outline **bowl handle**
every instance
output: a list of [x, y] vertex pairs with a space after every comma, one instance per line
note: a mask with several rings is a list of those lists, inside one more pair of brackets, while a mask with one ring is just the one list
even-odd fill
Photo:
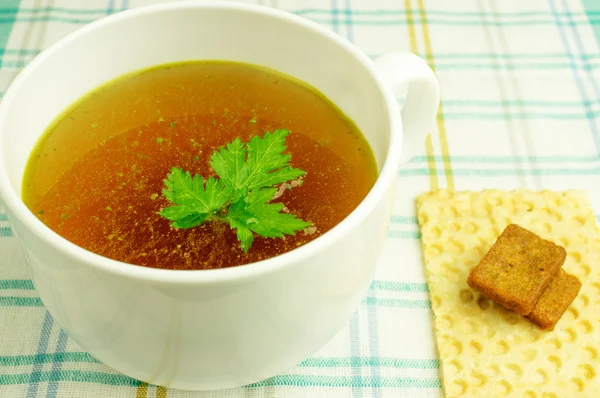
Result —
[[440, 88], [437, 78], [432, 70], [423, 59], [411, 53], [398, 52], [384, 55], [376, 59], [375, 63], [380, 75], [393, 91], [397, 91], [403, 86], [408, 85], [408, 93], [401, 111], [401, 116], [403, 127], [403, 144], [400, 160], [401, 164], [406, 163], [421, 147], [427, 135], [435, 126], [435, 122], [440, 100]]

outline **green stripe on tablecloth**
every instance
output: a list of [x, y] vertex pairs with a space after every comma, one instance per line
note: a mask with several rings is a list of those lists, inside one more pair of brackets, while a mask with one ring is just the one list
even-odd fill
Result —
[[376, 280], [372, 282], [372, 288], [376, 290], [392, 291], [399, 292], [429, 292], [428, 286], [424, 283], [406, 282], [394, 282], [388, 281]]
[[[390, 230], [387, 234], [388, 239], [389, 238], [402, 239], [420, 239], [422, 234], [418, 231], [406, 231]], [[418, 174], [421, 175], [428, 175], [429, 170], [426, 174]]]
[[[468, 63], [458, 61], [452, 62], [446, 62], [442, 61], [437, 63], [436, 70], [441, 71], [468, 70], [554, 70], [572, 69], [585, 70], [595, 70], [600, 69], [600, 64], [596, 63], [584, 65], [573, 65], [567, 62], [542, 62], [512, 63], [507, 64], [503, 63], [489, 63], [471, 61], [472, 63]], [[20, 69], [24, 68], [30, 59], [10, 60], [6, 57], [3, 64], [4, 68], [16, 69]], [[28, 58], [32, 58], [31, 54]], [[441, 103], [444, 104], [444, 99]]]
[[592, 64], [585, 66], [574, 66], [566, 62], [558, 63], [540, 62], [542, 63], [537, 63], [505, 64], [502, 63], [496, 64], [475, 63], [469, 64], [448, 64], [440, 63], [438, 69], [441, 70], [558, 70], [575, 68], [587, 70], [588, 69], [592, 69], [594, 70], [600, 68], [600, 65], [596, 64]]
[[[394, 282], [390, 281], [374, 280], [372, 283], [371, 288], [375, 290], [383, 290], [401, 292], [428, 292], [427, 285], [422, 283], [404, 282]], [[34, 290], [34, 286], [31, 280], [0, 280], [0, 290]], [[395, 216], [392, 218], [403, 218], [410, 219], [409, 224], [416, 224], [417, 222], [415, 217], [409, 217]]]
[[[406, 223], [412, 223], [417, 224], [418, 222], [416, 218], [416, 217], [397, 216], [392, 216], [392, 219], [397, 217], [398, 218], [403, 218], [412, 219]], [[597, 221], [600, 222], [600, 215], [597, 215], [595, 216]], [[398, 284], [398, 282], [397, 282], [391, 282], [389, 283]], [[426, 284], [422, 284], [426, 287], [424, 288], [427, 289], [427, 285]], [[425, 290], [423, 291], [427, 291], [429, 290]], [[382, 281], [381, 281], [379, 282], [384, 282]], [[414, 222], [413, 220], [414, 218]]]
[[414, 300], [406, 299], [388, 298], [374, 297], [368, 296], [364, 298], [362, 303], [366, 305], [371, 305], [381, 307], [389, 307], [409, 309], [427, 309], [431, 308], [431, 300]]
[[[414, 224], [417, 222], [417, 218], [413, 216], [392, 216], [391, 218], [391, 222], [397, 224]], [[428, 161], [429, 157], [425, 157], [423, 158], [427, 158], [423, 160]]]
[[[102, 8], [93, 9], [58, 7], [20, 8], [8, 6], [4, 6], [0, 8], [0, 14], [33, 13], [37, 11], [42, 12], [46, 12], [70, 14], [93, 14], [106, 15], [106, 9]], [[364, 16], [403, 16], [407, 14], [407, 10], [387, 9], [367, 10], [357, 9], [353, 9], [352, 14]], [[493, 15], [493, 13], [487, 12], [452, 11], [432, 10], [428, 10], [428, 14], [437, 16], [458, 17], [476, 17]], [[541, 11], [522, 11], [520, 12], [499, 12], [498, 15], [508, 18], [549, 17], [553, 14]], [[327, 9], [299, 9], [293, 12], [299, 15], [322, 14], [327, 15], [331, 15], [331, 10]], [[580, 17], [586, 15], [596, 16], [600, 14], [600, 10], [596, 7], [596, 11], [592, 10], [586, 13], [580, 12], [574, 12], [570, 14], [575, 17]], [[565, 13], [558, 13], [559, 16], [565, 16]], [[597, 0], [588, 0], [590, 3]]]
[[[368, 296], [363, 299], [362, 304], [367, 306], [388, 307], [392, 307], [410, 309], [423, 309], [430, 308], [431, 304], [429, 300], [398, 299], [392, 298], [384, 298]], [[43, 303], [39, 297], [2, 296], [0, 296], [0, 307], [43, 307]]]
[[95, 383], [118, 386], [138, 386], [141, 382], [123, 375], [98, 372], [75, 370], [61, 370], [57, 372], [53, 371], [46, 371], [5, 375], [0, 375], [0, 385], [28, 384], [32, 380], [37, 380], [38, 382], [65, 381]]
[[[56, 372], [44, 371], [35, 373], [24, 373], [8, 375], [0, 375], [0, 385], [28, 384], [35, 377], [39, 382], [60, 381], [66, 381], [90, 383], [118, 386], [129, 386], [136, 387], [142, 383], [139, 381], [120, 374], [75, 370], [61, 370]], [[248, 389], [267, 386], [293, 386], [334, 387], [353, 387], [352, 377], [348, 376], [306, 375], [288, 374], [290, 375], [282, 375], [247, 386]], [[365, 375], [361, 388], [383, 387], [392, 388], [442, 388], [439, 378], [407, 378], [379, 377], [375, 379]]]
[[[462, 70], [516, 70], [554, 70], [569, 69], [574, 68], [568, 63], [543, 63], [512, 64], [508, 65], [504, 64], [494, 64], [474, 63], [470, 64], [460, 63], [451, 63], [447, 64], [441, 63], [438, 64], [437, 70], [441, 71]], [[5, 68], [16, 69], [22, 69], [27, 65], [28, 61], [13, 61], [5, 60], [4, 65]], [[586, 66], [582, 66], [578, 68], [584, 70], [591, 69], [595, 70], [600, 69], [600, 64], [593, 64]]]
[[[569, 55], [564, 53], [439, 53], [435, 52], [435, 59], [486, 59], [486, 58], [507, 60], [524, 59], [536, 59], [559, 58], [563, 58], [570, 59]], [[593, 59], [600, 58], [600, 53], [592, 53], [594, 54], [575, 55], [576, 58], [587, 59]], [[368, 56], [375, 58], [384, 54], [371, 54]]]
[[42, 307], [43, 305], [41, 299], [38, 297], [30, 297], [0, 296], [0, 307]]
[[106, 15], [106, 8], [91, 9], [87, 9], [83, 8], [79, 9], [75, 8], [57, 7], [43, 7], [29, 8], [25, 7], [21, 8], [13, 7], [2, 7], [0, 10], [0, 15], [7, 14], [12, 14], [21, 13], [23, 14], [40, 12], [44, 13], [45, 12], [59, 13], [72, 14], [99, 14]]
[[[564, 53], [439, 53], [435, 52], [435, 59], [456, 59], [460, 60], [469, 59], [474, 59], [478, 60], [487, 58], [507, 60], [522, 59], [534, 59], [545, 60], [549, 58], [557, 58], [570, 59], [569, 55]], [[4, 49], [0, 48], [0, 54], [7, 54], [20, 56], [29, 55], [37, 55], [42, 49]], [[586, 54], [582, 55], [574, 54], [575, 58], [583, 59], [587, 60], [600, 58], [600, 53], [594, 53], [592, 54]], [[384, 54], [368, 54], [372, 58], [376, 58]]]
[[303, 367], [316, 367], [320, 368], [327, 367], [350, 367], [356, 365], [360, 367], [375, 367], [379, 366], [391, 368], [433, 369], [439, 369], [439, 361], [436, 359], [414, 359], [410, 358], [406, 359], [400, 358], [378, 357], [360, 357], [356, 358], [346, 357], [315, 357], [307, 359], [298, 366]]
[[[417, 224], [418, 222], [417, 218], [415, 217], [399, 216], [392, 216], [392, 221], [395, 217], [396, 218], [408, 219], [407, 224]], [[403, 283], [395, 282], [388, 282], [396, 286], [389, 289], [383, 288], [381, 284], [379, 284], [377, 288], [379, 289], [388, 290], [396, 290], [398, 285]], [[420, 284], [414, 283], [414, 285], [423, 285], [423, 291], [428, 291], [427, 285], [425, 284]], [[599, 223], [600, 221], [600, 215], [595, 215], [596, 219]], [[374, 281], [374, 285], [377, 282], [383, 283], [387, 283], [386, 281]], [[404, 291], [422, 291], [420, 290], [401, 290]], [[420, 289], [422, 288], [417, 288]]]
[[[570, 60], [570, 55], [563, 53], [504, 53], [501, 52], [497, 53], [435, 53], [435, 58], [440, 60], [445, 59], [470, 60], [492, 59], [511, 60], [546, 60], [554, 58]], [[0, 48], [0, 54], [6, 54], [20, 56], [32, 55], [34, 56], [40, 53], [42, 49], [26, 49]], [[575, 59], [585, 60], [600, 59], [600, 53], [593, 53], [589, 54], [572, 54]], [[368, 54], [369, 57], [376, 58], [384, 54]]]
[[548, 107], [552, 108], [557, 107], [561, 108], [564, 107], [579, 107], [595, 105], [600, 105], [600, 100], [582, 101], [559, 101], [537, 100], [492, 100], [474, 99], [442, 99], [442, 102], [447, 106], [466, 106], [489, 107], [516, 106], [541, 107]]
[[[505, 163], [514, 163], [518, 162], [535, 163], [567, 163], [571, 162], [576, 163], [584, 163], [600, 161], [600, 155], [576, 156], [521, 156], [471, 156], [449, 155], [453, 163], [496, 163], [500, 164]], [[429, 156], [414, 156], [408, 163], [422, 163], [430, 161]], [[440, 161], [443, 157], [441, 156], [433, 156], [431, 160]]]
[[[11, 34], [13, 25], [16, 19], [16, 14], [7, 17], [2, 19], [6, 22], [0, 24], [0, 48], [5, 48]], [[18, 8], [20, 1], [18, 0], [2, 0], [2, 6], [9, 8]], [[1, 53], [0, 56], [0, 68], [3, 63], [3, 58]]]
[[[518, 176], [522, 175], [537, 176], [575, 176], [598, 175], [600, 174], [600, 168], [592, 168], [590, 169], [523, 169], [525, 170], [512, 169], [454, 169], [455, 175], [460, 176], [504, 176]], [[402, 177], [411, 176], [421, 176], [428, 175], [429, 170], [425, 168], [419, 168], [415, 169], [400, 169], [397, 174]]]
[[284, 386], [313, 387], [350, 387], [371, 388], [376, 387], [399, 388], [441, 388], [441, 384], [440, 379], [436, 378], [427, 379], [417, 378], [402, 378], [382, 377], [380, 376], [376, 378], [366, 375], [362, 377], [362, 383], [359, 387], [353, 383], [354, 379], [352, 376], [305, 375], [295, 375], [282, 375], [247, 386], [247, 388], [259, 387], [271, 385]]
[[34, 290], [34, 286], [31, 280], [0, 280], [0, 290], [7, 290], [11, 289], [18, 290]]
[[8, 356], [0, 356], [0, 366], [20, 366], [36, 364], [40, 364], [58, 362], [83, 363], [101, 363], [87, 353], [85, 352], [63, 352], [59, 353], [46, 353], [30, 355]]
[[[587, 15], [590, 21], [597, 16], [600, 12], [600, 3], [596, 0], [582, 0], [582, 3], [585, 9]], [[592, 24], [592, 28], [595, 34], [598, 45], [600, 46], [600, 24]], [[575, 15], [575, 13], [572, 14]]]
[[[589, 21], [578, 20], [573, 22], [563, 21], [556, 22], [549, 19], [543, 19], [516, 21], [486, 21], [485, 23], [479, 20], [466, 20], [462, 21], [446, 20], [438, 18], [429, 18], [426, 24], [430, 26], [434, 25], [443, 26], [480, 26], [484, 25], [501, 27], [502, 26], [523, 26], [527, 27], [548, 25], [547, 26], [559, 25], [564, 26], [584, 26], [600, 24], [600, 19], [597, 18]], [[402, 26], [407, 24], [406, 19], [391, 19], [385, 20], [369, 19], [355, 19], [352, 25], [361, 26]], [[317, 23], [325, 25], [332, 25], [331, 19], [310, 17], [309, 19]], [[424, 25], [424, 22], [416, 19], [412, 22], [416, 25]], [[67, 20], [63, 22], [69, 23]]]
[[[313, 357], [307, 359], [297, 366], [304, 367], [331, 368], [334, 367], [350, 367], [356, 364], [361, 367], [367, 367], [380, 366], [390, 368], [436, 369], [440, 367], [437, 359], [421, 359], [382, 357], [361, 357], [354, 360], [349, 357]], [[60, 353], [49, 353], [30, 355], [6, 356], [0, 356], [0, 366], [25, 366], [35, 364], [56, 363], [54, 362], [67, 363], [85, 363], [96, 364], [101, 363], [86, 352], [62, 352]]]
[[27, 55], [37, 55], [42, 50], [32, 49], [11, 49], [1, 48], [0, 50], [0, 54], [3, 55], [5, 54], [12, 55], [22, 56]]
[[[588, 21], [583, 20], [569, 21], [554, 21], [551, 19], [529, 19], [509, 21], [486, 21], [485, 23], [478, 19], [468, 20], [456, 20], [438, 18], [428, 18], [427, 25], [452, 26], [481, 26], [484, 24], [488, 26], [528, 26], [526, 27], [546, 25], [577, 26], [600, 25], [600, 18], [595, 18]], [[23, 16], [20, 14], [7, 14], [0, 17], [0, 24], [11, 24], [15, 21], [21, 23], [54, 22], [69, 24], [84, 24], [92, 22], [99, 18], [85, 17], [66, 17], [53, 15], [31, 16]], [[397, 17], [393, 19], [376, 19], [375, 16], [365, 16], [372, 19], [353, 18], [352, 24], [356, 26], [402, 26], [407, 24], [405, 17]], [[320, 24], [331, 26], [337, 23], [345, 26], [348, 22], [344, 20], [336, 21], [328, 15], [328, 18], [305, 16], [309, 19]], [[423, 21], [416, 19], [412, 22], [416, 25], [424, 25]]]
[[[469, 17], [492, 16], [495, 14], [490, 12], [462, 11], [452, 11], [430, 10], [428, 8], [427, 12], [429, 15], [453, 17]], [[358, 9], [352, 10], [352, 14], [368, 16], [404, 16], [408, 14], [408, 10], [385, 9], [373, 10], [365, 10]], [[524, 11], [522, 12], [499, 12], [498, 15], [508, 18], [547, 17], [553, 16], [550, 12], [532, 11]], [[327, 14], [331, 11], [322, 9], [304, 9], [295, 11], [295, 13], [300, 15], [311, 14]], [[587, 14], [574, 12], [570, 14], [575, 17], [586, 15]], [[600, 14], [600, 10], [587, 15], [595, 15]], [[597, 0], [588, 0], [592, 2]]]
[[507, 118], [515, 119], [536, 120], [580, 120], [593, 119], [600, 116], [600, 111], [591, 111], [587, 112], [567, 113], [556, 113], [526, 112], [501, 113], [479, 112], [445, 112], [444, 115], [445, 119], [460, 120], [503, 120]]

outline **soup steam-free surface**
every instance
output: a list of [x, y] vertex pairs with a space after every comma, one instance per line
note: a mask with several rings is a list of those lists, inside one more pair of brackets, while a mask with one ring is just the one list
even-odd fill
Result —
[[[271, 70], [239, 63], [203, 61], [159, 66], [119, 78], [91, 92], [68, 109], [48, 130], [32, 153], [23, 182], [23, 197], [26, 204], [39, 219], [58, 234], [83, 248], [110, 258], [143, 266], [183, 270], [221, 268], [259, 261], [291, 250], [320, 236], [345, 218], [365, 197], [377, 178], [377, 169], [371, 149], [355, 125], [322, 95], [305, 84]], [[292, 166], [307, 171], [303, 185], [285, 192], [277, 201], [284, 203], [289, 211], [316, 226], [317, 232], [309, 235], [302, 231], [284, 238], [257, 238], [247, 254], [242, 251], [234, 233], [226, 223], [212, 223], [189, 229], [174, 229], [157, 212], [171, 204], [162, 196], [163, 180], [173, 166], [207, 177], [215, 175], [208, 162], [212, 152], [239, 136], [245, 143], [252, 137], [276, 129], [291, 129], [287, 142]]]

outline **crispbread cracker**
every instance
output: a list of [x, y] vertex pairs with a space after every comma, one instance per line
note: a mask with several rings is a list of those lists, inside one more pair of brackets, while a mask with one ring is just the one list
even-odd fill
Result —
[[[600, 397], [600, 326], [597, 321], [600, 310], [600, 239], [593, 212], [589, 206], [586, 194], [578, 191], [560, 192], [503, 191], [457, 192], [438, 190], [420, 196], [417, 201], [426, 271], [435, 319], [435, 333], [439, 350], [444, 389], [447, 397], [522, 397], [555, 398], [571, 396]], [[509, 311], [473, 290], [467, 284], [467, 276], [509, 223], [515, 223], [566, 248], [567, 256], [563, 269], [583, 282], [580, 292], [552, 331], [544, 331], [519, 314]]]

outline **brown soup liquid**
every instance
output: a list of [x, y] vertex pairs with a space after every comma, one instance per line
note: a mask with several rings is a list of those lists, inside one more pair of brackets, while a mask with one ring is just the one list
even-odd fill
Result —
[[[51, 125], [32, 152], [23, 181], [23, 198], [27, 206], [43, 223], [68, 240], [92, 252], [117, 260], [142, 266], [183, 270], [222, 268], [255, 262], [287, 252], [316, 238], [336, 225], [358, 206], [377, 179], [377, 168], [372, 151], [357, 127], [320, 93], [303, 83], [272, 70], [240, 63], [198, 61], [159, 66], [119, 78], [102, 86], [76, 102]], [[307, 172], [302, 186], [286, 191], [279, 199], [293, 214], [316, 225], [317, 233], [307, 235], [302, 231], [283, 239], [256, 237], [248, 253], [242, 252], [234, 232], [226, 223], [206, 223], [193, 229], [172, 229], [168, 221], [156, 213], [171, 204], [162, 195], [163, 181], [173, 166], [208, 177], [214, 175], [208, 163], [212, 152], [239, 136], [246, 143], [252, 136], [277, 129], [288, 129], [292, 132], [287, 138], [288, 151], [292, 156], [291, 165]]]

